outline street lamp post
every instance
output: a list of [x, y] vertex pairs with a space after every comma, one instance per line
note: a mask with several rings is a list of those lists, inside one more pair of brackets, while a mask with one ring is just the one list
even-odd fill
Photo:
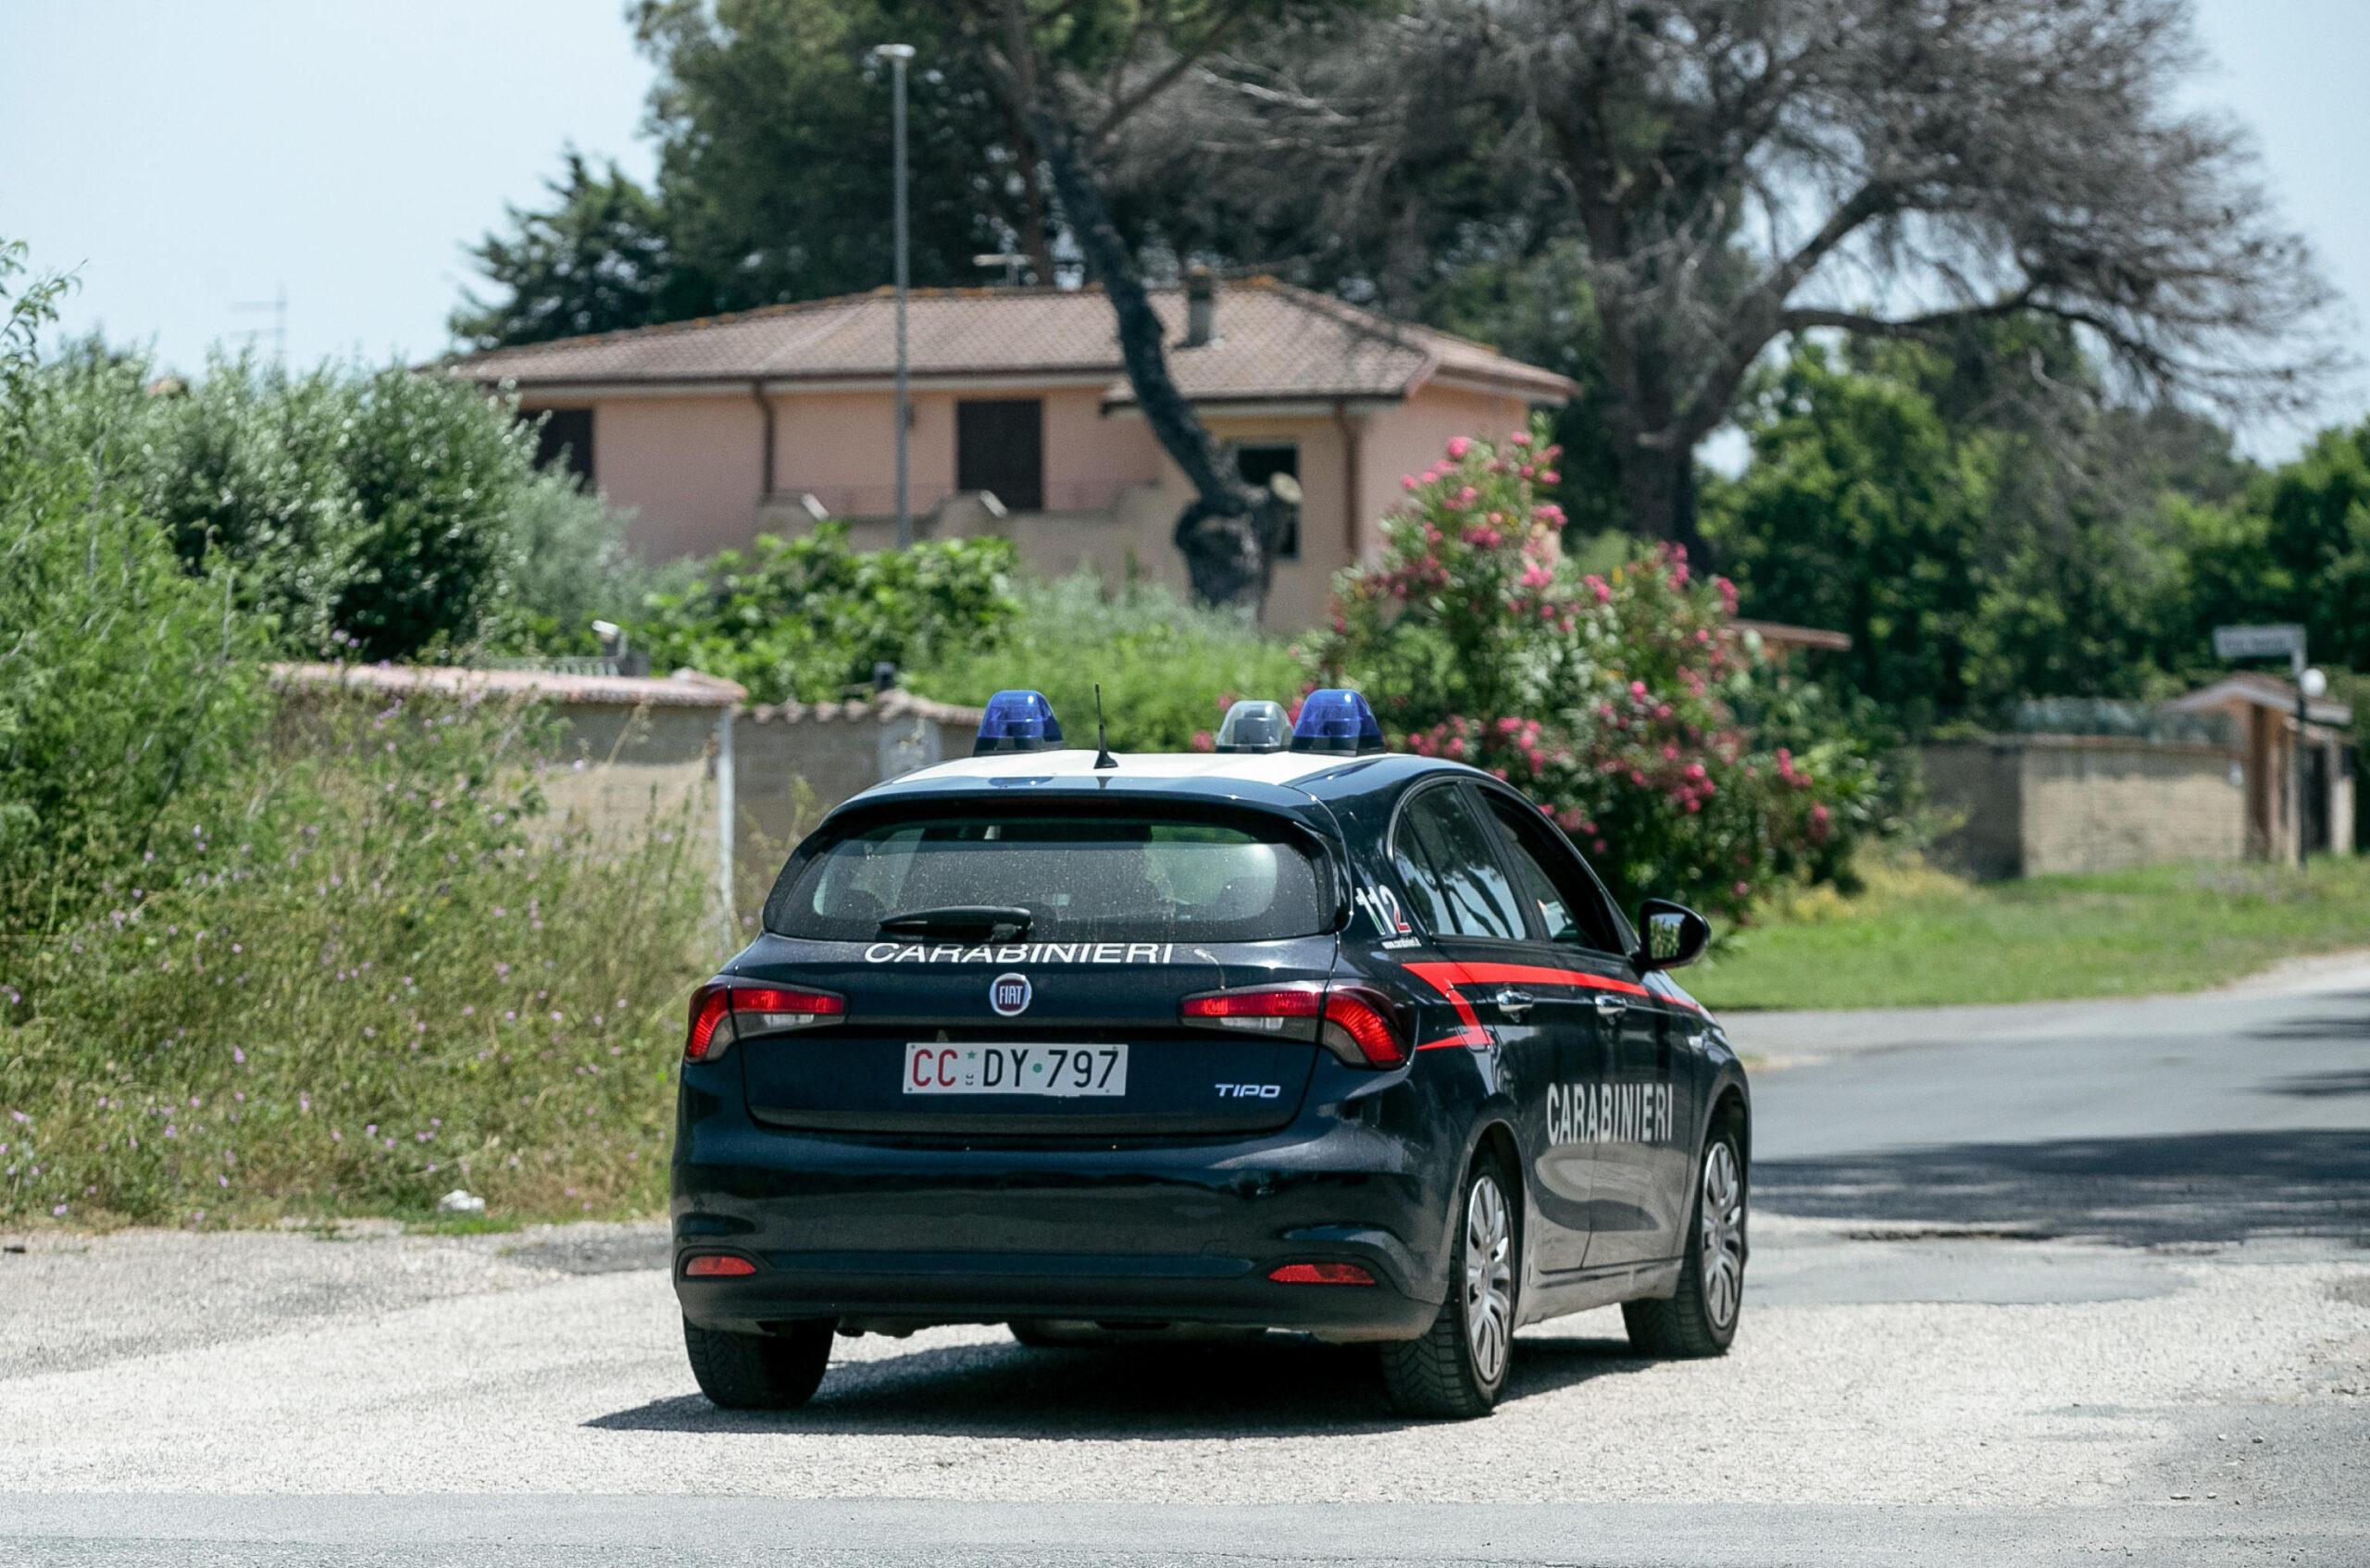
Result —
[[890, 62], [892, 75], [895, 342], [895, 491], [896, 541], [900, 550], [915, 543], [910, 504], [908, 448], [910, 415], [907, 317], [909, 288], [909, 246], [907, 131], [907, 68], [917, 51], [909, 44], [879, 44], [872, 53]]

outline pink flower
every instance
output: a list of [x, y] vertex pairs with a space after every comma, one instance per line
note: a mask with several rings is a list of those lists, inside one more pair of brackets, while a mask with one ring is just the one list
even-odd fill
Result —
[[1447, 445], [1446, 451], [1451, 458], [1462, 460], [1470, 451], [1473, 444], [1469, 438], [1462, 436], [1452, 437]]

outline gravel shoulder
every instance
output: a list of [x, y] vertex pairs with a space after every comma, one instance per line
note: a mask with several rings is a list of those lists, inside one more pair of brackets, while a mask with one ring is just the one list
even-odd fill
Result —
[[[2370, 1265], [2328, 1242], [2239, 1246], [2205, 1257], [1771, 1218], [1758, 1234], [1760, 1290], [1734, 1352], [1720, 1362], [1655, 1363], [1632, 1357], [1610, 1312], [1527, 1330], [1509, 1402], [1489, 1422], [1411, 1425], [1383, 1409], [1358, 1353], [1281, 1338], [1233, 1351], [1039, 1352], [983, 1327], [847, 1341], [816, 1404], [792, 1417], [718, 1413], [692, 1389], [663, 1269], [572, 1270], [564, 1260], [627, 1257], [661, 1238], [655, 1226], [475, 1238], [119, 1235], [6, 1257], [0, 1292], [0, 1490], [220, 1494], [577, 1492], [1168, 1504], [1380, 1501], [1877, 1503], [2028, 1506], [2169, 1500], [2176, 1491], [2234, 1504], [2326, 1492], [2292, 1436], [2325, 1422], [2359, 1433], [2370, 1400]], [[2241, 1470], [2184, 1482], [2197, 1424], [2251, 1411]], [[1952, 1272], [2005, 1299], [1925, 1300]], [[1894, 1256], [1939, 1243], [1958, 1252], [1954, 1269]]]

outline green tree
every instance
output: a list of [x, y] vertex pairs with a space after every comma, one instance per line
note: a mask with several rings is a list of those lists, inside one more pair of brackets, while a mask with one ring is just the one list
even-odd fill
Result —
[[2326, 430], [2298, 458], [2257, 479], [2236, 504], [2193, 512], [2192, 611], [2182, 631], [2199, 672], [2211, 666], [2208, 639], [2213, 625], [2247, 620], [2292, 621], [2304, 625], [2315, 663], [2370, 672], [2370, 421], [2353, 428]]
[[546, 185], [555, 204], [545, 211], [505, 206], [510, 233], [488, 233], [468, 250], [478, 269], [503, 292], [489, 300], [469, 290], [448, 321], [455, 337], [480, 349], [631, 328], [695, 312], [700, 303], [676, 265], [660, 206], [649, 193], [610, 163], [604, 173], [595, 173], [583, 156], [571, 148], [564, 154], [565, 173]]
[[1751, 463], [1736, 481], [1715, 481], [1705, 492], [1705, 527], [1736, 575], [1749, 611], [1762, 617], [1849, 631], [1854, 642], [1846, 657], [1853, 686], [1897, 713], [1956, 712], [1973, 698], [1967, 643], [1983, 599], [1981, 541], [2000, 471], [1995, 442], [1958, 440], [1923, 390], [1895, 379], [1854, 373], [1822, 348], [1805, 346], [1752, 391], [1742, 419], [1751, 438]]
[[1855, 646], [1845, 657], [1853, 685], [1914, 729], [1962, 713], [1986, 717], [2020, 696], [2158, 696], [2188, 665], [2202, 571], [2227, 571], [2258, 536], [2228, 513], [2250, 471], [2232, 453], [2228, 433], [2202, 416], [2164, 405], [2133, 408], [2027, 394], [2028, 380], [2003, 367], [2035, 355], [2061, 386], [2096, 380], [2070, 336], [2049, 325], [2012, 321], [1955, 345], [1862, 344], [1842, 355], [1811, 344], [1753, 381], [1742, 416], [1753, 454], [1745, 473], [1705, 489], [1706, 529], [1733, 562], [1751, 614], [1850, 631]]

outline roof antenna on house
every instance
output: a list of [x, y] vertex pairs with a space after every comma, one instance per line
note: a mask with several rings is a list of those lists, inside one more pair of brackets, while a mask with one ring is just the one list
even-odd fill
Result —
[[1094, 687], [1097, 724], [1098, 753], [1092, 766], [1095, 770], [1114, 769], [1119, 765], [1108, 747], [1103, 710], [1100, 684], [1096, 683]]

